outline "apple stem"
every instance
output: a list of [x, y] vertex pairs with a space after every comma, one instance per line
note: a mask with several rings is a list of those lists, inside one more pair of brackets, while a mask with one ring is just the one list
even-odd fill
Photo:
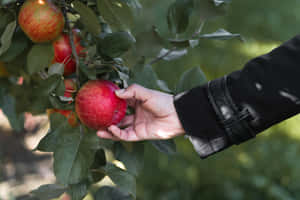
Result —
[[[76, 78], [77, 76], [76, 83], [78, 88], [80, 88], [79, 73], [79, 63], [80, 65], [79, 57], [77, 53], [76, 48], [74, 41], [74, 35], [72, 29], [71, 24], [67, 15], [67, 12], [66, 7], [63, 7], [63, 12], [68, 31], [70, 43], [72, 51], [72, 55], [75, 59], [76, 67]], [[63, 0], [63, 3], [66, 3], [65, 0]]]

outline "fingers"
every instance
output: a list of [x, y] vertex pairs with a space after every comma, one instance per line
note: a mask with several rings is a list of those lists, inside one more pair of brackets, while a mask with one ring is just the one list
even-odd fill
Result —
[[134, 118], [134, 115], [127, 115], [129, 116], [125, 116], [123, 120], [119, 123], [119, 127], [125, 127], [133, 124], [135, 116]]
[[137, 136], [135, 131], [134, 131], [132, 126], [127, 128], [123, 130], [118, 127], [114, 125], [113, 125], [108, 128], [108, 129], [113, 136], [119, 138], [120, 140], [129, 141], [138, 141], [140, 140]]
[[151, 90], [148, 89], [136, 84], [133, 84], [126, 89], [118, 90], [116, 91], [116, 95], [120, 98], [129, 100], [131, 99], [135, 99], [141, 101], [146, 101], [151, 98]]
[[128, 105], [133, 108], [137, 107], [136, 106], [136, 104], [137, 100], [135, 99], [128, 99], [126, 100]]
[[98, 137], [105, 139], [110, 139], [115, 141], [119, 141], [120, 139], [116, 137], [107, 131], [101, 130], [97, 132]]

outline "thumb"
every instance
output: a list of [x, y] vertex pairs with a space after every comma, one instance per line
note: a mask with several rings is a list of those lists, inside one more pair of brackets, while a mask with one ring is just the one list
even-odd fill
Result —
[[136, 84], [133, 84], [126, 89], [116, 90], [115, 93], [119, 98], [126, 99], [128, 100], [133, 99], [141, 101], [145, 101], [151, 98], [151, 90], [148, 89]]

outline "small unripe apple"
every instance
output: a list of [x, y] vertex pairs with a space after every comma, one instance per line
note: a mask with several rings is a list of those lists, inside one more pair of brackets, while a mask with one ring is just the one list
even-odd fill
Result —
[[22, 6], [19, 13], [18, 17], [18, 21], [21, 28], [25, 33], [33, 42], [40, 43], [47, 42], [51, 41], [55, 39], [62, 33], [65, 23], [63, 14], [59, 8], [53, 4], [51, 0], [26, 0]]
[[65, 88], [64, 97], [73, 97], [74, 93], [76, 92], [76, 87], [77, 89], [75, 81], [72, 79], [65, 79], [64, 82]]
[[[70, 110], [52, 109], [48, 109], [47, 112], [49, 118], [52, 113], [59, 113], [65, 116], [68, 120], [68, 122], [72, 127], [76, 127], [78, 124], [77, 118], [75, 112], [74, 112]], [[71, 79], [65, 79], [64, 82], [65, 88], [64, 97], [69, 97], [67, 98], [73, 97], [73, 95], [76, 91], [76, 82]]]
[[68, 119], [68, 123], [73, 127], [76, 127], [78, 124], [77, 118], [75, 113], [74, 112], [70, 110], [66, 110], [52, 109], [47, 109], [47, 113], [49, 118], [52, 113], [59, 113], [64, 116]]
[[75, 109], [78, 117], [82, 123], [88, 127], [96, 130], [106, 128], [111, 125], [115, 125], [119, 123], [124, 117], [126, 113], [127, 105], [126, 101], [117, 97], [114, 92], [120, 88], [112, 82], [107, 80], [91, 80], [86, 83], [79, 91], [76, 97], [75, 102]]
[[[64, 64], [64, 75], [67, 76], [75, 72], [76, 70], [76, 63], [74, 59], [73, 57], [72, 59], [72, 48], [70, 42], [69, 36], [66, 34], [61, 34], [61, 35], [58, 39], [53, 42], [54, 51], [55, 55], [53, 62], [62, 63]], [[74, 35], [74, 42], [77, 54], [81, 57], [85, 57], [84, 49], [80, 44], [80, 38], [77, 36], [75, 31], [73, 31]]]

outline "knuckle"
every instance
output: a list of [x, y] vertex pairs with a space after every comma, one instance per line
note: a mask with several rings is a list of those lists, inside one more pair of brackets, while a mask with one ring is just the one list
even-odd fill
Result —
[[141, 88], [141, 86], [135, 83], [130, 86], [130, 88], [134, 89], [132, 90], [137, 90]]

